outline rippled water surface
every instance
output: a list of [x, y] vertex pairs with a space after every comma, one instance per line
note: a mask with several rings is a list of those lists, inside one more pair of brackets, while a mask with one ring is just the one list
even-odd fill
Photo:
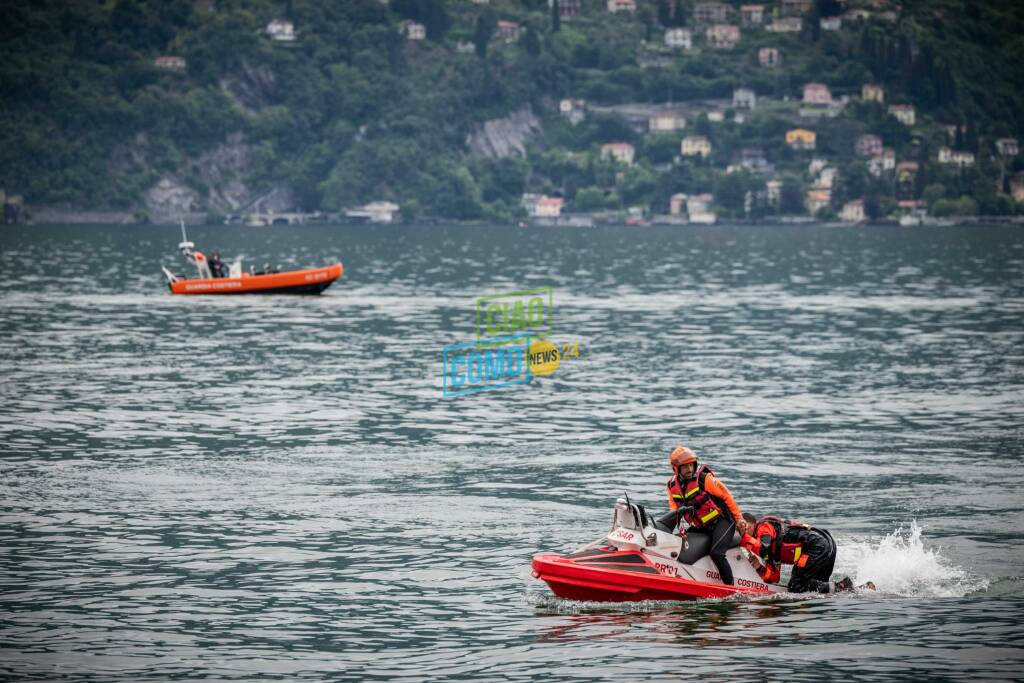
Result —
[[[327, 226], [193, 229], [189, 236], [205, 248], [287, 268], [344, 261], [345, 277], [321, 297], [174, 297], [161, 284], [160, 264], [182, 271], [175, 228], [33, 226], [0, 230], [0, 676], [14, 680], [280, 679], [675, 680], [694, 673], [708, 679], [1011, 679], [1024, 670], [1024, 545], [1020, 534], [1024, 497], [1024, 232], [1016, 228], [620, 228], [540, 231], [503, 228]], [[670, 446], [691, 444], [728, 484], [745, 510], [809, 519], [833, 531], [840, 548], [836, 571], [879, 586], [876, 595], [606, 606], [562, 601], [529, 575], [533, 552], [570, 549], [607, 531], [612, 501], [624, 491], [650, 507], [662, 507]], [[543, 285], [554, 287], [554, 340], [580, 343], [581, 356], [531, 385], [442, 400], [441, 348], [475, 338], [475, 298]]]

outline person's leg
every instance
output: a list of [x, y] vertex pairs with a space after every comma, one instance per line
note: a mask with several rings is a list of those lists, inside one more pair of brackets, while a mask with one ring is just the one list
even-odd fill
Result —
[[809, 583], [812, 578], [808, 572], [804, 568], [794, 567], [791, 574], [787, 589], [788, 593], [803, 593], [812, 590], [816, 590], [816, 588], [812, 588]]
[[711, 544], [709, 554], [712, 560], [718, 569], [722, 581], [727, 585], [734, 585], [734, 580], [732, 570], [726, 557], [726, 553], [732, 540], [735, 528], [735, 522], [722, 516], [710, 530], [711, 538]]
[[[822, 573], [827, 572], [829, 579], [834, 571], [835, 560], [837, 555], [837, 547], [833, 538], [827, 530], [821, 529], [815, 529], [825, 536], [831, 545], [831, 551], [827, 562], [823, 566]], [[832, 583], [835, 591], [850, 591], [854, 590], [854, 585], [851, 577], [845, 576], [840, 580]], [[874, 590], [875, 588], [873, 582], [868, 582], [862, 586]]]

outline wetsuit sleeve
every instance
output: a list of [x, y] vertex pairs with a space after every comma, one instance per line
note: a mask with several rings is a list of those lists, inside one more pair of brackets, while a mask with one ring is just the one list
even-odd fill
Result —
[[704, 483], [705, 490], [713, 496], [722, 500], [725, 502], [734, 520], [742, 520], [742, 514], [740, 509], [727, 487], [712, 474], [708, 474]]

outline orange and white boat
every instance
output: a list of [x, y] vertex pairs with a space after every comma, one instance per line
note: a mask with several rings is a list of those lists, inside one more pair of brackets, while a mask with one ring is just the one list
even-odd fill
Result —
[[169, 280], [169, 288], [173, 294], [236, 294], [259, 293], [318, 294], [342, 276], [343, 267], [340, 262], [325, 267], [293, 271], [249, 274], [244, 272], [238, 277], [183, 279]]
[[162, 266], [170, 291], [174, 294], [269, 294], [273, 293], [292, 294], [319, 294], [342, 276], [344, 268], [340, 262], [323, 267], [291, 271], [270, 270], [268, 266], [261, 272], [243, 272], [241, 257], [231, 264], [224, 264], [216, 270], [227, 270], [226, 275], [217, 277], [218, 273], [212, 273], [208, 258], [201, 252], [196, 250], [194, 244], [188, 240], [182, 223], [183, 241], [178, 245], [182, 255], [196, 267], [198, 277], [190, 278], [175, 274]]

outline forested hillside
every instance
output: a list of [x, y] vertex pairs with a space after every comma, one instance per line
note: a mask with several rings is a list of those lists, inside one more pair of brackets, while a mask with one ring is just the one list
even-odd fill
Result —
[[[161, 188], [189, 209], [220, 217], [278, 189], [296, 209], [332, 211], [382, 198], [398, 202], [406, 216], [509, 220], [521, 215], [520, 197], [526, 192], [562, 197], [567, 210], [627, 209], [666, 214], [672, 195], [710, 193], [723, 216], [808, 211], [806, 196], [820, 179], [810, 162], [819, 157], [837, 171], [824, 204], [809, 209], [828, 216], [853, 199], [862, 199], [874, 216], [897, 210], [899, 201], [923, 201], [934, 213], [1014, 213], [1021, 207], [1011, 199], [1024, 164], [1019, 153], [996, 141], [1024, 137], [1024, 4], [989, 0], [817, 1], [798, 13], [798, 31], [776, 32], [767, 23], [787, 17], [783, 0], [764, 3], [766, 18], [756, 23], [743, 21], [740, 2], [727, 3], [728, 17], [713, 23], [739, 26], [739, 41], [715, 47], [691, 0], [637, 0], [611, 11], [606, 0], [582, 0], [578, 15], [546, 0], [357, 0], [272, 2], [264, 0], [135, 0], [60, 2], [54, 0], [9, 5], [0, 28], [0, 186], [34, 203], [151, 211]], [[490, 154], [467, 142], [485, 122], [526, 110], [537, 118], [521, 154]], [[622, 106], [668, 104], [692, 107], [684, 128], [648, 131]], [[898, 161], [917, 165], [878, 172], [854, 144], [862, 135], [878, 135]], [[808, 112], [800, 103], [806, 83], [826, 84], [837, 105]], [[680, 140], [689, 135], [704, 136], [712, 150], [705, 156], [680, 155]], [[600, 152], [605, 143], [632, 144], [636, 158], [627, 163]], [[796, 128], [816, 133], [815, 150], [794, 148], [786, 133]], [[692, 47], [666, 47], [666, 30], [689, 29]], [[735, 90], [752, 89], [759, 103], [737, 115]], [[565, 98], [579, 100], [583, 120], [569, 121], [558, 108]], [[914, 123], [900, 122], [887, 107], [894, 103], [914, 106]], [[973, 155], [971, 163], [942, 161], [942, 148]], [[864, 84], [884, 87], [884, 102], [865, 101]], [[778, 49], [781, 65], [764, 66], [761, 48]], [[781, 202], [763, 191], [770, 179], [783, 184]], [[273, 20], [295, 28], [291, 37], [269, 30]], [[737, 162], [759, 147], [764, 164]]]

